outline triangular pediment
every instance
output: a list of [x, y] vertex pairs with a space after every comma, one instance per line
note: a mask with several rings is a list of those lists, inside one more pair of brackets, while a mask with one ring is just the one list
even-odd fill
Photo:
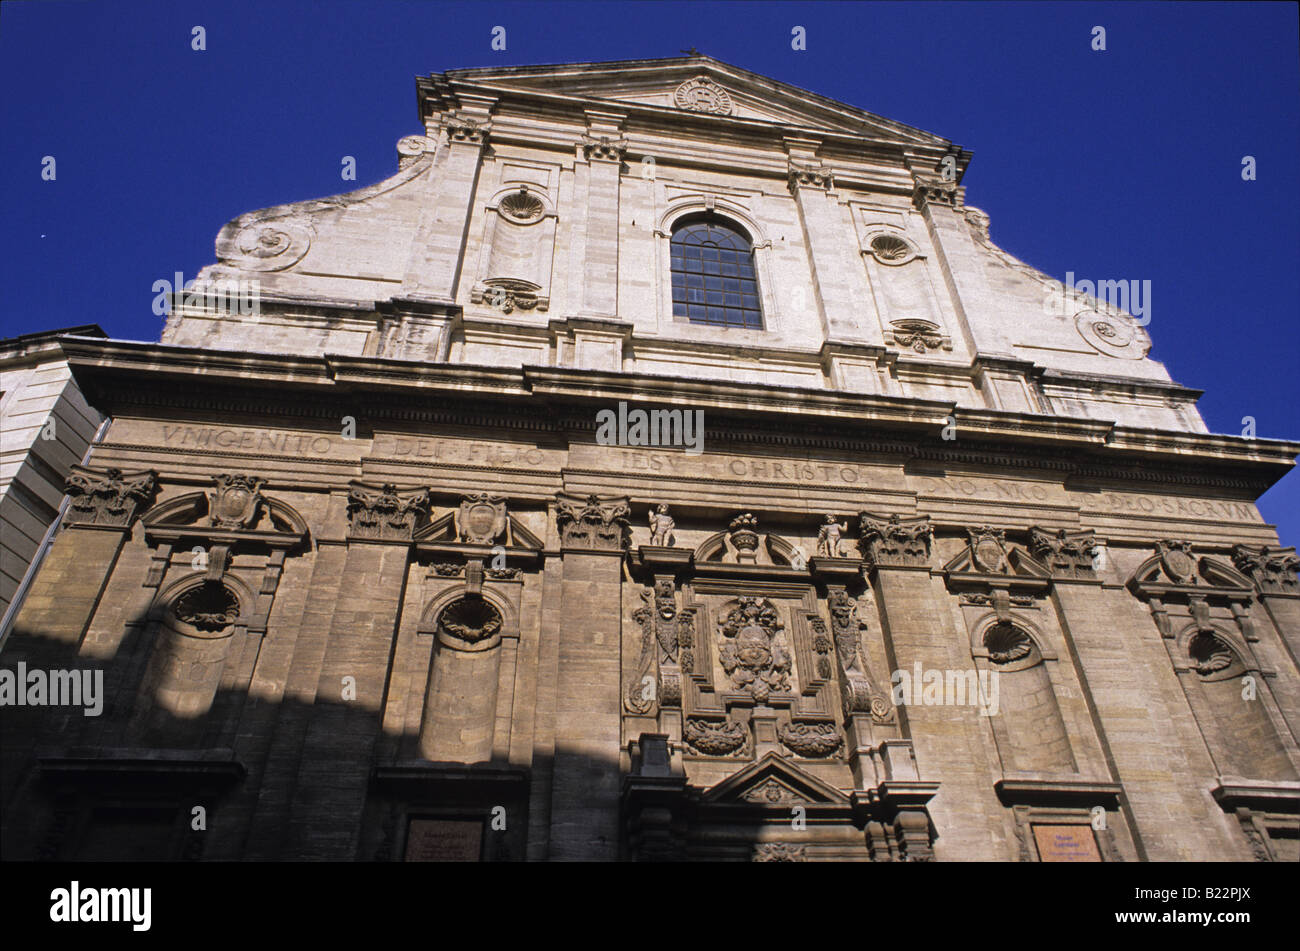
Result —
[[702, 797], [705, 802], [753, 805], [787, 806], [794, 804], [840, 805], [847, 803], [847, 797], [836, 788], [774, 753], [767, 754], [706, 791]]
[[940, 137], [795, 86], [705, 56], [698, 55], [666, 59], [456, 70], [444, 74], [450, 81], [503, 91], [531, 92], [623, 106], [639, 106], [716, 119], [766, 123], [785, 127], [857, 135], [914, 146], [945, 147], [949, 142]]

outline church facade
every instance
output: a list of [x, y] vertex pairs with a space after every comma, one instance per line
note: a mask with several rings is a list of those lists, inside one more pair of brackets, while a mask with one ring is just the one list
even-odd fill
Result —
[[1292, 466], [1300, 444], [1209, 434], [1189, 390], [1154, 361], [1137, 298], [1064, 286], [1001, 250], [960, 182], [972, 155], [943, 138], [694, 54], [669, 60], [457, 70], [417, 80], [421, 130], [397, 142], [398, 172], [357, 192], [250, 212], [225, 225], [195, 290], [176, 294], [160, 343], [65, 337], [59, 342], [80, 392], [112, 422], [67, 481], [67, 508], [0, 653], [10, 692], [2, 718], [5, 859], [962, 861], [1294, 860], [1300, 857], [1300, 597], [1294, 556], [1253, 503]]

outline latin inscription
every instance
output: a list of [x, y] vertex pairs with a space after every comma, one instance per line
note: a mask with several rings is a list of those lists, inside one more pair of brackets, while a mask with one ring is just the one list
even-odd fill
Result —
[[1243, 503], [1114, 493], [1101, 493], [1098, 499], [1098, 508], [1113, 512], [1159, 515], [1191, 516], [1232, 521], [1246, 520], [1258, 523], [1262, 519], [1252, 505]]
[[1018, 483], [998, 480], [924, 477], [917, 480], [917, 494], [1027, 502], [1047, 502], [1053, 500], [1052, 493], [1043, 485], [1031, 483]]
[[230, 449], [252, 452], [273, 452], [298, 455], [307, 453], [326, 457], [341, 438], [323, 435], [243, 429], [229, 429], [210, 427], [171, 426], [163, 425], [163, 442], [169, 446], [197, 449]]

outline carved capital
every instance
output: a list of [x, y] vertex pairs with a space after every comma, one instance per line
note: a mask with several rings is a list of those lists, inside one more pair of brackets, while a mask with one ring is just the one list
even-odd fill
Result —
[[761, 843], [753, 846], [752, 857], [752, 862], [807, 862], [806, 846], [787, 843]]
[[897, 515], [885, 517], [863, 512], [859, 514], [861, 534], [860, 544], [864, 558], [873, 565], [882, 566], [924, 567], [928, 565], [932, 530], [928, 516], [902, 518]]
[[788, 184], [792, 193], [804, 188], [810, 188], [824, 191], [833, 187], [833, 174], [829, 168], [818, 165], [805, 165], [791, 161], [788, 167]]
[[935, 205], [951, 208], [960, 208], [963, 204], [960, 186], [954, 181], [933, 180], [935, 181], [918, 181], [914, 187], [912, 197], [913, 206], [919, 211], [929, 205]]
[[128, 528], [138, 513], [150, 504], [158, 489], [157, 473], [153, 470], [143, 470], [126, 473], [116, 468], [96, 470], [75, 464], [65, 483], [65, 491], [72, 499], [64, 517], [64, 523], [72, 525], [89, 525]]
[[355, 538], [411, 542], [415, 532], [427, 519], [430, 503], [428, 489], [420, 488], [399, 490], [392, 484], [377, 485], [354, 480], [350, 485], [347, 507], [351, 536]]
[[1297, 573], [1300, 569], [1300, 557], [1297, 557], [1295, 548], [1276, 548], [1268, 546], [1256, 547], [1237, 545], [1233, 551], [1233, 560], [1238, 570], [1250, 577], [1261, 593], [1300, 594], [1300, 586], [1297, 582]]
[[478, 121], [461, 116], [455, 115], [448, 118], [444, 125], [448, 143], [459, 143], [476, 146], [481, 146], [487, 143], [491, 123], [484, 121]]
[[628, 146], [627, 140], [622, 138], [614, 139], [608, 136], [583, 135], [582, 146], [584, 154], [589, 161], [600, 161], [617, 163], [621, 162]]
[[563, 547], [607, 551], [623, 551], [628, 545], [630, 507], [628, 497], [601, 497], [593, 494], [584, 498], [560, 493], [557, 497], [557, 522]]
[[1094, 578], [1093, 561], [1096, 546], [1095, 534], [1092, 530], [1072, 532], [1062, 529], [1053, 533], [1030, 527], [1030, 549], [1035, 558], [1043, 562], [1049, 570], [1053, 578]]

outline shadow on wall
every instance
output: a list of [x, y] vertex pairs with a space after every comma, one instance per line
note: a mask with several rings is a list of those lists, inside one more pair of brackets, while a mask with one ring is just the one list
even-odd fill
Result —
[[[269, 861], [292, 860], [349, 861], [627, 859], [626, 815], [620, 814], [619, 796], [627, 775], [617, 760], [560, 745], [551, 756], [535, 757], [528, 768], [501, 762], [437, 763], [420, 758], [417, 734], [383, 730], [380, 710], [318, 694], [312, 702], [225, 688], [215, 689], [209, 709], [188, 713], [157, 702], [167, 629], [136, 616], [112, 656], [91, 661], [69, 642], [18, 626], [0, 656], [0, 668], [9, 671], [75, 673], [88, 688], [78, 704], [7, 706], [0, 721], [0, 858], [6, 861]], [[744, 819], [691, 858], [786, 860], [785, 845], [772, 846], [775, 810], [746, 806]], [[677, 843], [659, 857], [686, 858], [681, 797], [670, 824]], [[651, 835], [639, 812], [632, 837], [643, 842]]]

